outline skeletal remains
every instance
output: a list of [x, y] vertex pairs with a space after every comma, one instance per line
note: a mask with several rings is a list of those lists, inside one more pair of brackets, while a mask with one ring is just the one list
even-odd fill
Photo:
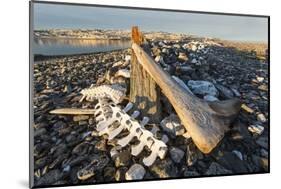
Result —
[[[229, 128], [228, 126], [237, 115], [241, 106], [240, 100], [234, 99], [222, 101], [207, 102], [198, 98], [185, 88], [179, 78], [172, 77], [167, 73], [158, 65], [154, 61], [138, 44], [133, 43], [132, 48], [137, 60], [148, 73], [161, 89], [162, 93], [166, 96], [174, 108], [183, 125], [197, 147], [204, 153], [210, 153], [217, 145], [223, 137], [225, 133]], [[145, 126], [148, 122], [148, 118], [144, 117], [140, 124], [135, 118], [140, 114], [137, 110], [130, 116], [126, 113], [132, 108], [130, 103], [122, 110], [117, 106], [125, 97], [126, 90], [118, 84], [113, 85], [93, 86], [81, 91], [82, 96], [81, 100], [94, 101], [96, 98], [99, 101], [94, 110], [90, 109], [83, 110], [71, 109], [59, 109], [50, 112], [56, 114], [70, 114], [72, 113], [81, 114], [85, 113], [95, 115], [97, 123], [97, 130], [100, 135], [108, 134], [108, 140], [112, 140], [124, 130], [128, 130], [129, 134], [125, 137], [118, 140], [118, 144], [122, 147], [128, 145], [133, 138], [137, 138], [139, 143], [131, 147], [131, 151], [132, 155], [136, 156], [147, 146], [151, 152], [149, 156], [143, 159], [143, 162], [147, 167], [153, 164], [157, 157], [163, 159], [167, 150], [166, 144], [162, 141], [155, 138], [152, 132], [148, 131]]]
[[145, 146], [151, 151], [150, 155], [142, 160], [145, 166], [151, 166], [155, 161], [158, 156], [161, 160], [165, 157], [167, 150], [167, 146], [163, 141], [167, 141], [164, 134], [163, 140], [159, 140], [154, 136], [158, 130], [154, 128], [150, 131], [145, 128], [145, 126], [149, 121], [149, 117], [144, 117], [140, 123], [136, 119], [140, 113], [139, 111], [135, 111], [129, 116], [128, 111], [132, 109], [133, 105], [132, 103], [129, 103], [122, 109], [116, 105], [123, 100], [125, 95], [124, 90], [118, 85], [102, 85], [104, 86], [92, 87], [88, 88], [81, 91], [82, 97], [80, 101], [83, 101], [83, 99], [90, 101], [94, 101], [94, 99], [98, 99], [98, 103], [96, 104], [95, 109], [66, 109], [68, 108], [54, 110], [49, 113], [56, 114], [90, 114], [94, 115], [97, 123], [96, 129], [99, 135], [108, 135], [108, 140], [111, 140], [118, 136], [122, 131], [126, 130], [130, 131], [128, 135], [122, 138], [117, 140], [117, 144], [123, 147], [127, 146], [136, 137], [139, 143], [131, 146], [131, 153], [133, 156], [137, 156], [143, 151]]
[[136, 145], [131, 146], [131, 153], [134, 157], [140, 154], [146, 145], [151, 151], [151, 154], [143, 159], [143, 163], [147, 166], [149, 166], [153, 164], [157, 157], [163, 159], [167, 151], [167, 146], [163, 141], [159, 140], [154, 137], [152, 132], [148, 131], [144, 126], [148, 123], [149, 119], [148, 117], [144, 117], [140, 123], [134, 119], [141, 113], [135, 110], [131, 116], [126, 113], [133, 107], [133, 103], [128, 103], [126, 107], [122, 110], [113, 103], [111, 103], [108, 99], [104, 98], [103, 99], [99, 99], [99, 103], [95, 107], [96, 111], [95, 115], [97, 123], [97, 130], [100, 136], [101, 135], [107, 134], [109, 140], [112, 140], [124, 130], [126, 129], [130, 132], [128, 135], [120, 139], [118, 139], [117, 144], [123, 147], [127, 146], [130, 142], [135, 136], [140, 142]]

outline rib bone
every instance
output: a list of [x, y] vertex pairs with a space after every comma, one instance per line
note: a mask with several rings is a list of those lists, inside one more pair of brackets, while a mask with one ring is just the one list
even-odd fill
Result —
[[116, 85], [111, 85], [93, 86], [89, 87], [91, 88], [84, 89], [81, 91], [82, 97], [80, 100], [81, 103], [85, 98], [88, 101], [93, 101], [96, 99], [104, 98], [108, 98], [112, 100], [115, 104], [122, 102], [125, 97], [125, 95], [126, 89], [119, 85], [115, 84]]
[[109, 141], [113, 139], [124, 130], [126, 129], [130, 132], [128, 135], [122, 138], [117, 140], [117, 144], [123, 147], [127, 146], [130, 142], [135, 137], [139, 140], [139, 144], [131, 147], [131, 153], [135, 156], [139, 154], [144, 148], [145, 145], [151, 150], [151, 154], [148, 157], [144, 158], [143, 162], [147, 167], [153, 164], [157, 157], [163, 159], [165, 155], [167, 150], [167, 146], [163, 141], [156, 139], [150, 131], [146, 130], [144, 126], [148, 123], [149, 119], [150, 118], [144, 117], [140, 124], [135, 118], [139, 115], [139, 111], [135, 111], [131, 116], [126, 113], [130, 109], [132, 108], [132, 105], [129, 103], [123, 110], [119, 107], [111, 103], [107, 100], [103, 99], [99, 99], [99, 103], [97, 104], [96, 109], [97, 114], [100, 114], [96, 118], [98, 123], [97, 128], [99, 135], [107, 134]]

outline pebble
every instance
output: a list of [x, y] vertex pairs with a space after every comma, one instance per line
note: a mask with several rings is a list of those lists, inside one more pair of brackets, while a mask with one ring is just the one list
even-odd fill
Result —
[[177, 168], [171, 160], [167, 158], [163, 159], [165, 160], [159, 160], [157, 161], [149, 168], [152, 174], [157, 178], [172, 178], [176, 177], [178, 173], [178, 169]]
[[197, 62], [197, 61], [194, 57], [191, 61], [192, 64], [196, 64]]
[[207, 81], [203, 81], [197, 80], [198, 81], [190, 80], [189, 80], [187, 84], [188, 84], [188, 86], [194, 94], [205, 96], [206, 95], [210, 95], [216, 97], [217, 97], [219, 93], [218, 91], [212, 83]]
[[[200, 152], [199, 151], [195, 146], [193, 143], [189, 143], [191, 144], [187, 145], [186, 156], [186, 162], [187, 166], [192, 166], [196, 163], [199, 158], [200, 155], [201, 156], [202, 156], [202, 153]], [[201, 158], [203, 157], [201, 157], [200, 157]]]
[[249, 107], [245, 104], [242, 104], [241, 107], [242, 109], [249, 113], [253, 113], [255, 111]]
[[114, 181], [115, 180], [114, 176], [115, 178], [115, 168], [113, 167], [105, 167], [104, 170], [104, 175], [103, 176], [105, 181]]
[[184, 151], [180, 149], [175, 147], [171, 147], [169, 151], [170, 156], [172, 160], [176, 163], [180, 163], [183, 158], [185, 153], [184, 152]]
[[199, 173], [195, 171], [185, 170], [183, 174], [185, 178], [186, 177], [193, 177], [200, 176], [200, 174]]
[[215, 162], [212, 162], [208, 169], [205, 173], [205, 175], [211, 176], [212, 175], [221, 175], [232, 174], [232, 171], [229, 170], [224, 168], [224, 167], [219, 164]]
[[264, 127], [260, 125], [250, 125], [248, 128], [249, 131], [255, 135], [261, 135], [263, 133], [264, 129]]
[[220, 95], [227, 99], [230, 99], [234, 97], [234, 95], [232, 91], [233, 90], [231, 90], [224, 86], [219, 84], [215, 84], [215, 86], [218, 90], [220, 93]]
[[259, 77], [257, 76], [256, 78], [258, 82], [263, 82], [264, 81], [264, 77]]
[[175, 114], [171, 114], [171, 115], [163, 119], [160, 123], [161, 128], [171, 137], [173, 138], [179, 135], [181, 135], [185, 133], [185, 130], [182, 124], [181, 123], [179, 118]]
[[237, 155], [237, 157], [241, 160], [243, 160], [243, 156], [241, 152], [237, 150], [233, 150], [232, 153], [235, 153], [233, 154]]
[[128, 166], [131, 160], [131, 154], [129, 150], [125, 150], [116, 155], [115, 162], [115, 167], [117, 167]]
[[179, 53], [178, 59], [182, 61], [188, 61], [188, 58], [186, 54], [184, 53]]
[[260, 151], [261, 155], [262, 156], [268, 158], [268, 151], [262, 148]]
[[265, 123], [267, 120], [265, 116], [263, 115], [265, 114], [259, 113], [257, 116], [257, 120], [263, 122], [261, 123]]
[[262, 147], [266, 149], [268, 149], [268, 137], [259, 137], [256, 141], [257, 144]]
[[139, 164], [135, 164], [133, 165], [132, 165], [126, 173], [125, 176], [126, 180], [139, 180], [143, 179], [144, 176], [146, 172], [143, 166]]
[[125, 175], [128, 170], [128, 168], [126, 167], [122, 167], [118, 168], [115, 174], [115, 180], [118, 181], [124, 181], [126, 179], [125, 176]]
[[248, 172], [247, 168], [245, 164], [237, 155], [237, 154], [230, 152], [224, 152], [222, 156], [218, 158], [217, 162], [225, 168], [230, 170], [234, 172], [232, 173], [246, 173]]

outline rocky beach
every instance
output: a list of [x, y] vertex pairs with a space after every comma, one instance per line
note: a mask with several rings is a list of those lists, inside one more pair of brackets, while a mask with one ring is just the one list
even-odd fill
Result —
[[[173, 35], [161, 32], [154, 35], [150, 33], [144, 33], [149, 43], [154, 60], [166, 71], [172, 76], [177, 79], [196, 96], [207, 101], [227, 100], [235, 97], [241, 99], [242, 103], [241, 111], [220, 143], [210, 154], [204, 154], [197, 149], [190, 137], [186, 136], [186, 132], [169, 101], [162, 94], [161, 101], [163, 105], [162, 122], [158, 124], [154, 124], [158, 129], [161, 136], [165, 135], [168, 152], [163, 160], [157, 159], [152, 166], [144, 166], [140, 157], [131, 155], [129, 147], [118, 149], [115, 142], [109, 141], [105, 135], [99, 136], [96, 130], [96, 121], [94, 116], [82, 115], [71, 116], [49, 114], [50, 111], [59, 108], [94, 108], [95, 102], [80, 101], [82, 90], [93, 85], [114, 84], [118, 83], [127, 88], [127, 98], [130, 88], [130, 76], [123, 77], [115, 76], [119, 69], [130, 71], [131, 49], [125, 49], [102, 53], [96, 53], [55, 57], [36, 58], [33, 67], [33, 74], [34, 144], [34, 166], [35, 186], [54, 185], [90, 184], [131, 180], [147, 180], [163, 178], [183, 178], [218, 175], [227, 175], [251, 173], [265, 173], [269, 171], [269, 68], [267, 44], [261, 43], [236, 42], [183, 35]], [[86, 177], [79, 176], [79, 171], [93, 162], [98, 162]], [[163, 120], [173, 120], [178, 129], [170, 128]], [[107, 34], [115, 38], [121, 34], [114, 35]], [[125, 105], [129, 98], [126, 99], [121, 105]], [[129, 36], [125, 32], [122, 36]]]

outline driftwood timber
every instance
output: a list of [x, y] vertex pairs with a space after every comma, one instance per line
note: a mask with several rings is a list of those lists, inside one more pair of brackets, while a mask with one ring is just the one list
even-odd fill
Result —
[[[160, 91], [155, 82], [149, 74], [143, 69], [141, 65], [138, 61], [134, 52], [132, 52], [131, 64], [130, 91], [130, 101], [134, 103], [136, 109], [137, 109], [141, 112], [142, 116], [146, 116], [150, 117], [150, 123], [159, 123], [161, 120], [161, 116]], [[132, 41], [139, 45], [143, 44], [144, 40], [143, 36], [138, 29], [138, 27], [132, 27]]]
[[241, 105], [240, 101], [238, 99], [234, 99], [225, 101], [208, 103], [194, 96], [189, 93], [182, 87], [167, 73], [158, 65], [154, 61], [137, 43], [133, 43], [132, 48], [136, 56], [138, 61], [147, 72], [154, 80], [159, 86], [164, 94], [169, 100], [177, 113], [183, 124], [190, 134], [194, 142], [199, 149], [204, 153], [208, 153], [212, 151], [217, 145], [223, 137], [225, 132], [229, 129], [229, 125], [232, 120], [238, 113], [240, 109]]

